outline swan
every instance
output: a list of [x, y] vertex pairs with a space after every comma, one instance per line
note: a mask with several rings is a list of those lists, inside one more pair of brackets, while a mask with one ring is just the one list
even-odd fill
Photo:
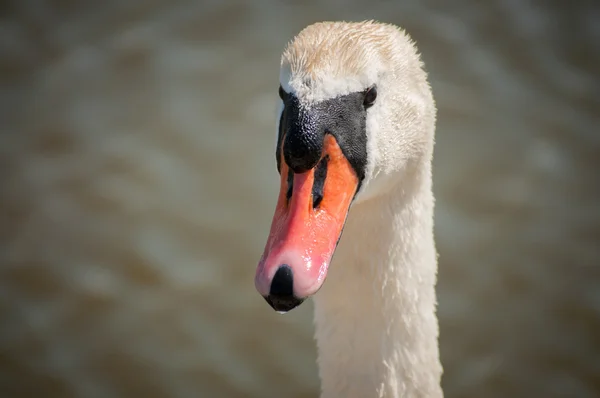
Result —
[[403, 30], [393, 25], [370, 21], [358, 22], [321, 22], [306, 27], [286, 47], [281, 58], [278, 117], [275, 153], [280, 179], [280, 190], [267, 242], [256, 271], [255, 286], [274, 310], [284, 313], [296, 307], [313, 294], [315, 330], [322, 398], [442, 397], [435, 287], [437, 270], [437, 256], [433, 231], [432, 158], [433, 154], [436, 108], [426, 74], [414, 43]]

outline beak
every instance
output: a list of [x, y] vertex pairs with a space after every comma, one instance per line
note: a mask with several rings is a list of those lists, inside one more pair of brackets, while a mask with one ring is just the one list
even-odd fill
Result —
[[326, 133], [320, 160], [314, 168], [300, 174], [293, 173], [281, 156], [281, 184], [278, 200], [269, 235], [264, 251], [257, 268], [255, 282], [257, 290], [276, 311], [287, 312], [302, 303], [305, 299], [318, 291], [326, 278], [328, 268], [339, 239], [352, 201], [358, 186], [358, 178], [334, 137]]

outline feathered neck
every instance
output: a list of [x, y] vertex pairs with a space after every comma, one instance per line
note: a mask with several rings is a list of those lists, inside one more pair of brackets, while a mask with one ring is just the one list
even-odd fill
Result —
[[326, 283], [314, 298], [319, 371], [322, 382], [322, 398], [417, 397], [443, 397], [439, 382], [443, 371], [439, 361], [435, 287], [437, 268], [437, 258], [433, 234], [433, 197], [431, 189], [431, 163], [427, 161], [412, 172], [408, 172], [385, 195], [354, 205], [350, 212], [344, 232], [331, 265]]

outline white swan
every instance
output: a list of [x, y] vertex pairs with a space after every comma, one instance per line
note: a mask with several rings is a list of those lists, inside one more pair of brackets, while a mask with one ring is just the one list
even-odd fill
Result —
[[391, 25], [372, 22], [350, 23], [327, 23], [308, 25], [287, 47], [282, 56], [280, 79], [280, 110], [276, 156], [281, 178], [281, 188], [270, 234], [256, 273], [255, 286], [273, 308], [281, 312], [290, 310], [321, 289], [314, 297], [319, 369], [323, 398], [416, 397], [443, 397], [440, 382], [442, 368], [439, 360], [435, 289], [437, 261], [433, 232], [433, 200], [431, 173], [436, 111], [430, 88], [415, 46], [403, 31]]

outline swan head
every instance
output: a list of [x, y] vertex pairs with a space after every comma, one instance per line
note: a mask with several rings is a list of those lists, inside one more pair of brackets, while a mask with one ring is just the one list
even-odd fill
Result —
[[430, 163], [433, 150], [435, 119], [435, 108], [430, 88], [417, 51], [409, 37], [395, 26], [368, 21], [355, 23], [327, 22], [310, 25], [298, 34], [286, 47], [281, 60], [277, 133], [275, 152], [281, 187], [269, 237], [256, 271], [255, 284], [259, 292], [276, 311], [285, 312], [299, 305], [303, 300], [317, 292], [325, 280], [328, 267], [340, 237], [350, 207], [386, 193], [393, 185], [407, 183], [416, 167]]

